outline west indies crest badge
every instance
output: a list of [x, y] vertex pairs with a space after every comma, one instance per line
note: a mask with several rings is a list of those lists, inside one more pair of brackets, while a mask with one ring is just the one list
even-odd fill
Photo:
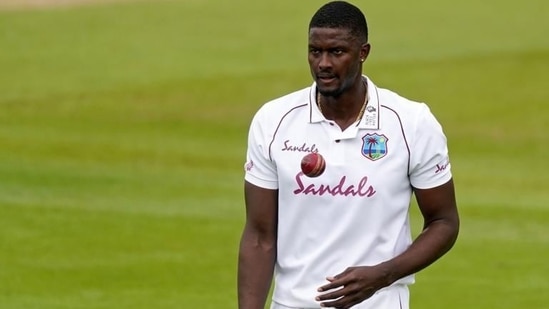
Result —
[[381, 134], [382, 135], [375, 133], [371, 134], [369, 133], [362, 137], [363, 142], [362, 149], [362, 155], [371, 160], [374, 161], [378, 160], [386, 156], [388, 151], [387, 145], [388, 139], [385, 135]]

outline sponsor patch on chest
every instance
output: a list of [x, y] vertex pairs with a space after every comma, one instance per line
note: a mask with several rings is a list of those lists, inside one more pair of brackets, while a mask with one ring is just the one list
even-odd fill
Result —
[[304, 142], [302, 143], [293, 143], [293, 142], [289, 140], [285, 140], [283, 145], [282, 146], [281, 151], [290, 152], [298, 152], [315, 153], [319, 152], [318, 148], [317, 148], [316, 144], [309, 144]]

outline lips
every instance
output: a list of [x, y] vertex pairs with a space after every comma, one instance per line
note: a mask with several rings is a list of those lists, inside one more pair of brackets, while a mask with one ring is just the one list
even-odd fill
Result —
[[318, 81], [322, 81], [324, 83], [329, 83], [335, 80], [336, 77], [333, 75], [327, 75], [323, 74], [321, 75], [317, 75], [317, 79]]
[[331, 74], [317, 74], [317, 78], [322, 79], [331, 79], [335, 78], [335, 75]]

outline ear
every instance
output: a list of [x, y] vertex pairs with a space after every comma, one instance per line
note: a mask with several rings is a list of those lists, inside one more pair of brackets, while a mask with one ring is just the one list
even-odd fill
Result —
[[364, 62], [367, 58], [370, 52], [371, 46], [369, 43], [365, 43], [361, 45], [360, 54], [360, 58], [361, 62]]

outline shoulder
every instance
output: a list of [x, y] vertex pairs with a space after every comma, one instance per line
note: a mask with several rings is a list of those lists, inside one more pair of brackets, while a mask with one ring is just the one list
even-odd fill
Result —
[[427, 103], [417, 101], [404, 97], [393, 91], [382, 88], [376, 88], [382, 117], [386, 118], [389, 117], [398, 120], [405, 131], [428, 130], [433, 127], [439, 127], [440, 125]]
[[426, 104], [405, 97], [396, 92], [383, 87], [378, 86], [370, 79], [366, 75], [364, 77], [368, 84], [369, 92], [369, 99], [374, 109], [379, 108], [381, 114], [393, 115], [397, 115], [399, 118], [406, 119], [412, 119], [425, 110], [428, 109]]
[[419, 116], [423, 113], [429, 110], [427, 104], [422, 102], [416, 101], [405, 97], [391, 90], [383, 88], [376, 88], [378, 96], [378, 99], [382, 108], [392, 111], [400, 116], [404, 118], [414, 118]]
[[375, 91], [381, 112], [382, 117], [385, 121], [392, 119], [400, 123], [402, 129], [408, 133], [416, 132], [435, 129], [441, 131], [441, 127], [434, 114], [426, 103], [413, 100], [405, 97], [391, 90], [379, 87], [375, 87]]

